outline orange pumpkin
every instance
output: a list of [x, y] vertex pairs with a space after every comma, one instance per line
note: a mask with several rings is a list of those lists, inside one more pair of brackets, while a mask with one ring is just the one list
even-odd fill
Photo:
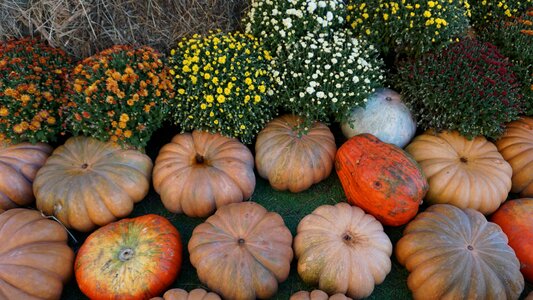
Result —
[[512, 187], [511, 192], [518, 193], [523, 197], [533, 197], [533, 117], [524, 117], [521, 119], [507, 124], [505, 133], [496, 143], [497, 148], [504, 158], [511, 166], [513, 171], [512, 180]]
[[427, 180], [416, 162], [405, 152], [396, 146], [382, 142], [371, 134], [361, 134], [351, 138], [342, 145], [337, 152], [335, 162], [336, 170], [345, 193], [348, 202], [361, 208], [378, 219], [383, 225], [398, 226], [406, 223], [415, 216], [424, 196], [428, 189]]
[[254, 160], [250, 150], [236, 139], [201, 131], [192, 131], [194, 132], [176, 135], [169, 144], [165, 145], [160, 151], [155, 163], [153, 174], [153, 184], [156, 192], [160, 194], [164, 206], [170, 211], [176, 213], [182, 213], [192, 217], [205, 217], [210, 215], [218, 208], [229, 203], [240, 202], [249, 198], [255, 189], [255, 176], [253, 170]]
[[533, 282], [533, 198], [518, 199], [505, 202], [491, 217], [491, 221], [499, 225], [507, 236], [509, 240], [509, 244], [516, 253], [521, 265], [521, 272], [528, 281]]
[[284, 281], [288, 276], [293, 255], [291, 234], [280, 215], [273, 212], [269, 212], [259, 204], [252, 202], [241, 202], [223, 206], [204, 222], [195, 228], [188, 245], [191, 263], [197, 270], [199, 279], [211, 289], [224, 298], [233, 299], [264, 299], [272, 297], [277, 292], [278, 282]]
[[217, 294], [210, 292], [205, 291], [207, 290], [201, 289], [195, 289], [188, 292], [182, 289], [175, 288], [167, 291], [162, 297], [155, 297], [150, 300], [222, 300]]
[[323, 291], [319, 290], [314, 290], [310, 292], [306, 291], [300, 291], [294, 294], [290, 297], [290, 300], [352, 300], [352, 298], [347, 297], [343, 294], [338, 293], [330, 297], [328, 294]]
[[2, 146], [0, 142], [0, 209], [6, 210], [20, 206], [26, 206], [32, 204], [35, 200], [32, 188], [32, 184], [37, 172], [42, 166], [53, 150], [51, 146], [43, 143], [32, 144], [28, 143], [23, 143], [7, 146]]
[[175, 279], [181, 267], [182, 253], [182, 246], [179, 233], [173, 225], [165, 218], [157, 215], [150, 214], [130, 219], [123, 219], [100, 228], [93, 232], [82, 245], [76, 257], [74, 268], [77, 282], [82, 292], [93, 300], [105, 300], [118, 299], [127, 300], [148, 299], [162, 293]]
[[302, 121], [299, 117], [292, 115], [284, 115], [273, 120], [258, 134], [255, 147], [256, 168], [261, 177], [267, 179], [272, 187], [277, 190], [288, 190], [295, 193], [300, 192], [325, 179], [330, 175], [334, 160], [336, 149], [334, 137], [329, 128], [321, 123], [315, 122], [305, 135], [298, 129]]
[[33, 186], [37, 207], [46, 214], [56, 216], [65, 226], [81, 231], [89, 231], [98, 226], [102, 226], [128, 215], [132, 212], [134, 203], [141, 201], [149, 192], [152, 161], [148, 156], [138, 151], [123, 149], [115, 144], [101, 142], [95, 139], [81, 136], [68, 139], [65, 144], [55, 149], [43, 167], [38, 171]]
[[72, 250], [67, 244], [68, 236], [64, 228], [57, 222], [46, 219], [37, 211], [20, 208], [15, 208], [0, 214], [0, 299], [26, 299], [30, 300], [47, 299], [60, 299], [63, 288], [72, 275], [72, 267], [74, 259], [74, 254]]

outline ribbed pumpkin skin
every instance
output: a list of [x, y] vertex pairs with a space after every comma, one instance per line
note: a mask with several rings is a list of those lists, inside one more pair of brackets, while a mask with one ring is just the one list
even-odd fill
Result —
[[527, 281], [533, 282], [533, 198], [525, 198], [521, 199], [511, 200], [504, 203], [491, 217], [491, 221], [499, 225], [507, 236], [509, 240], [509, 244], [516, 254], [521, 264], [521, 271]]
[[297, 228], [297, 234], [294, 240], [294, 248], [295, 254], [298, 259], [298, 272], [303, 281], [309, 284], [318, 285], [319, 289], [330, 294], [341, 293], [354, 298], [362, 298], [371, 294], [376, 284], [382, 283], [391, 269], [392, 243], [383, 230], [383, 226], [372, 216], [364, 213], [362, 209], [343, 202], [335, 205], [322, 205], [301, 220]]
[[257, 171], [262, 178], [268, 179], [271, 186], [277, 190], [288, 190], [295, 193], [303, 191], [326, 178], [330, 175], [333, 165], [336, 149], [334, 137], [329, 128], [321, 123], [315, 122], [306, 134], [300, 136], [296, 127], [303, 122], [299, 117], [292, 115], [284, 115], [273, 120], [258, 134], [255, 147], [255, 159]]
[[437, 134], [430, 131], [418, 136], [406, 147], [406, 151], [410, 153], [421, 166], [429, 182], [429, 190], [425, 198], [430, 203], [451, 204], [461, 208], [471, 208], [486, 214], [492, 213], [506, 200], [511, 187], [511, 179], [512, 171], [511, 167], [503, 158], [494, 144], [488, 141], [483, 137], [479, 137], [469, 140], [455, 132], [444, 132]]
[[78, 252], [74, 266], [76, 279], [81, 291], [92, 300], [112, 300], [116, 299], [127, 300], [149, 299], [154, 296], [161, 294], [175, 279], [181, 267], [182, 255], [182, 246], [179, 232], [167, 219], [158, 215], [148, 214], [136, 218], [124, 219], [107, 225], [98, 229], [88, 237]]
[[335, 167], [346, 196], [348, 202], [361, 208], [378, 219], [383, 225], [394, 226], [403, 225], [415, 216], [428, 188], [427, 180], [416, 162], [403, 150], [393, 145], [382, 142], [371, 134], [361, 134], [351, 138], [342, 145], [337, 152], [335, 160]]
[[222, 300], [217, 294], [210, 292], [205, 291], [207, 290], [201, 289], [195, 289], [188, 292], [182, 289], [175, 288], [167, 291], [162, 297], [155, 297], [150, 300]]
[[47, 215], [54, 215], [66, 226], [80, 231], [87, 232], [98, 226], [102, 226], [128, 215], [132, 212], [134, 204], [142, 200], [149, 191], [152, 166], [152, 161], [147, 155], [135, 150], [127, 150], [110, 143], [104, 143], [92, 138], [79, 136], [68, 139], [65, 144], [55, 149], [43, 167], [38, 171], [33, 186], [37, 207]]
[[191, 217], [206, 217], [210, 215], [218, 208], [229, 203], [240, 202], [249, 198], [254, 191], [256, 182], [253, 169], [254, 165], [254, 159], [249, 149], [236, 139], [200, 131], [195, 131], [191, 133], [177, 134], [168, 145], [163, 146], [155, 162], [153, 173], [153, 184], [156, 192], [160, 194], [164, 206], [170, 211], [176, 213], [183, 213]]
[[2, 147], [0, 143], [0, 209], [6, 210], [20, 206], [26, 206], [32, 204], [35, 200], [32, 188], [33, 181], [37, 172], [42, 166], [52, 152], [53, 148], [47, 144], [41, 143], [34, 144], [28, 143], [21, 143]]
[[496, 146], [503, 157], [511, 166], [513, 171], [512, 180], [512, 187], [511, 192], [516, 193], [520, 193], [520, 197], [533, 197], [533, 118], [529, 117], [524, 117], [521, 119], [507, 124], [506, 130], [502, 137], [496, 142]]
[[331, 297], [326, 293], [324, 291], [318, 290], [314, 290], [310, 292], [306, 291], [300, 291], [294, 294], [290, 297], [290, 300], [352, 300], [352, 298], [347, 297], [343, 294], [337, 293], [339, 294], [332, 295]]
[[507, 238], [498, 225], [487, 221], [482, 214], [472, 209], [462, 209], [446, 204], [436, 204], [419, 214], [405, 229], [402, 237], [396, 245], [396, 255], [399, 262], [406, 267], [409, 272], [407, 283], [415, 299], [429, 300], [434, 299], [475, 299], [484, 300], [517, 299], [524, 288], [524, 280], [520, 270], [519, 262], [513, 250], [507, 243]]
[[64, 228], [57, 222], [43, 218], [39, 212], [21, 208], [15, 208], [0, 214], [0, 299], [22, 299], [26, 300], [51, 299], [60, 299], [63, 288], [71, 276], [74, 257], [72, 249], [67, 245], [68, 237]]
[[191, 264], [196, 268], [199, 279], [212, 290], [226, 299], [267, 299], [273, 296], [278, 288], [278, 282], [284, 281], [288, 276], [293, 255], [292, 246], [292, 235], [279, 214], [273, 212], [269, 212], [259, 204], [252, 202], [241, 202], [223, 206], [204, 222], [195, 228], [188, 245]]

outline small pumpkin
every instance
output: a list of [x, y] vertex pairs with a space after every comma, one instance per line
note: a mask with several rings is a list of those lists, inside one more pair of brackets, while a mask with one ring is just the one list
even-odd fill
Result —
[[493, 212], [506, 200], [511, 187], [512, 168], [503, 158], [494, 144], [488, 141], [482, 136], [469, 140], [455, 131], [436, 133], [432, 131], [428, 131], [418, 136], [406, 147], [406, 151], [410, 153], [420, 165], [428, 179], [429, 185], [429, 190], [425, 198], [430, 203], [452, 204], [461, 208], [470, 208], [475, 209], [485, 214], [489, 214]]
[[260, 205], [254, 202], [231, 203], [220, 208], [203, 223], [195, 228], [188, 245], [191, 264], [196, 268], [199, 279], [212, 290], [224, 298], [233, 299], [266, 299], [272, 297], [278, 289], [278, 283], [284, 281], [288, 276], [293, 255], [292, 246], [292, 235], [279, 214], [268, 211]]
[[32, 204], [35, 200], [32, 188], [32, 184], [37, 172], [42, 166], [52, 152], [53, 148], [47, 144], [41, 143], [34, 144], [28, 143], [21, 143], [12, 145], [4, 146], [0, 143], [0, 209], [6, 210], [21, 206], [26, 206]]
[[255, 160], [257, 171], [261, 177], [267, 179], [272, 187], [277, 190], [288, 190], [295, 193], [303, 191], [315, 184], [329, 177], [332, 169], [336, 150], [336, 146], [333, 134], [327, 126], [319, 122], [313, 123], [312, 127], [304, 134], [300, 128], [304, 120], [294, 115], [284, 115], [273, 120], [258, 134], [255, 147]]
[[408, 287], [412, 292], [414, 299], [517, 299], [524, 288], [524, 280], [520, 270], [519, 262], [513, 250], [508, 244], [508, 239], [498, 225], [487, 221], [485, 217], [477, 211], [472, 209], [463, 209], [447, 204], [436, 204], [421, 213], [412, 221], [408, 224], [396, 246], [396, 255], [399, 262], [406, 267], [410, 273], [407, 280]]
[[364, 133], [369, 133], [375, 136], [385, 143], [390, 143], [402, 148], [413, 138], [416, 132], [416, 123], [409, 109], [402, 100], [400, 94], [393, 90], [384, 88], [375, 91], [368, 99], [364, 107], [355, 107], [349, 114], [348, 121], [341, 124], [341, 129], [344, 135], [348, 139], [356, 135]]
[[361, 208], [378, 219], [382, 224], [390, 226], [398, 226], [406, 223], [415, 216], [424, 196], [428, 189], [428, 183], [418, 164], [408, 154], [398, 147], [383, 142], [370, 134], [361, 134], [351, 138], [342, 145], [337, 152], [335, 162], [336, 171], [346, 195], [348, 202]]
[[65, 226], [84, 232], [91, 231], [97, 226], [102, 226], [128, 215], [132, 212], [134, 204], [142, 200], [149, 192], [152, 162], [148, 156], [138, 151], [123, 149], [116, 144], [101, 142], [93, 138], [79, 136], [68, 139], [65, 144], [56, 148], [44, 165], [37, 173], [33, 186], [37, 208], [48, 215], [55, 215]]
[[501, 138], [496, 141], [496, 146], [503, 157], [511, 166], [513, 171], [511, 192], [515, 193], [519, 193], [521, 197], [533, 197], [533, 117], [524, 117], [516, 121], [507, 124], [505, 132]]
[[76, 280], [81, 291], [91, 299], [98, 300], [122, 299], [124, 300], [149, 299], [162, 293], [175, 279], [181, 267], [182, 255], [182, 246], [179, 232], [165, 217], [149, 214], [140, 217], [125, 219], [109, 224], [96, 230], [88, 237], [79, 250], [74, 265]]
[[20, 208], [15, 208], [0, 214], [0, 299], [30, 299], [34, 300], [43, 299], [60, 299], [63, 288], [72, 275], [72, 267], [74, 259], [74, 254], [72, 250], [67, 244], [68, 239], [67, 232], [59, 223], [45, 218], [37, 211]]
[[352, 300], [352, 298], [346, 297], [344, 294], [338, 293], [330, 297], [328, 294], [323, 291], [319, 290], [314, 290], [310, 292], [306, 291], [300, 291], [294, 294], [290, 297], [290, 300]]
[[182, 289], [176, 288], [168, 290], [162, 297], [155, 297], [150, 300], [221, 300], [221, 298], [216, 294], [212, 292], [207, 292], [206, 290], [198, 288], [188, 292]]
[[191, 217], [206, 217], [210, 215], [218, 208], [229, 203], [240, 202], [249, 198], [255, 189], [254, 160], [250, 150], [236, 139], [201, 131], [192, 131], [194, 132], [175, 135], [169, 144], [165, 145], [160, 151], [155, 163], [153, 174], [153, 182], [155, 190], [159, 194], [164, 205], [169, 211], [176, 213], [183, 213]]
[[316, 285], [322, 290], [330, 294], [341, 293], [354, 298], [362, 298], [371, 294], [376, 284], [382, 283], [391, 269], [392, 243], [383, 230], [383, 226], [376, 219], [359, 208], [345, 203], [339, 203], [334, 206], [328, 205], [322, 205], [302, 219], [297, 228], [297, 234], [294, 240], [294, 248], [295, 254], [298, 259], [298, 272], [303, 281], [309, 284]]
[[533, 198], [524, 198], [522, 199], [517, 199], [505, 202], [491, 217], [491, 221], [499, 225], [507, 236], [509, 240], [509, 244], [516, 254], [521, 264], [521, 271], [527, 281], [533, 282]]

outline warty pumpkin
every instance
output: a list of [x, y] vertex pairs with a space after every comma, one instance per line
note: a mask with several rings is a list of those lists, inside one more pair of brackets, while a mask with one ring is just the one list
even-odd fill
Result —
[[155, 297], [150, 300], [221, 300], [221, 298], [216, 294], [212, 292], [207, 292], [206, 290], [198, 288], [188, 292], [182, 289], [176, 288], [168, 290], [162, 297]]
[[6, 210], [21, 206], [26, 206], [32, 204], [35, 200], [32, 188], [32, 184], [37, 172], [42, 166], [51, 153], [53, 149], [50, 145], [42, 143], [33, 144], [29, 143], [22, 143], [4, 146], [0, 142], [0, 209]]
[[86, 232], [91, 230], [98, 226], [102, 226], [128, 215], [132, 212], [134, 204], [142, 200], [149, 191], [152, 166], [152, 161], [147, 155], [135, 150], [123, 149], [115, 144], [101, 142], [92, 138], [79, 136], [68, 139], [65, 144], [56, 148], [44, 165], [37, 173], [33, 186], [37, 208], [47, 215], [54, 215], [67, 227]]
[[307, 133], [303, 133], [300, 128], [303, 119], [294, 115], [284, 115], [269, 122], [262, 131], [258, 134], [255, 147], [255, 160], [257, 171], [261, 177], [267, 179], [272, 187], [277, 190], [288, 190], [295, 193], [300, 192], [325, 179], [330, 175], [333, 165], [336, 150], [336, 146], [333, 134], [327, 126], [319, 122], [314, 123]]
[[351, 138], [342, 145], [337, 152], [335, 160], [335, 168], [347, 198], [348, 202], [361, 208], [378, 219], [382, 224], [390, 226], [398, 226], [406, 223], [415, 216], [422, 201], [428, 189], [428, 183], [421, 169], [413, 158], [400, 148], [391, 144], [385, 143], [370, 134], [361, 134]]
[[294, 249], [298, 262], [298, 273], [304, 282], [314, 285], [318, 285], [319, 289], [330, 294], [341, 293], [354, 298], [361, 298], [369, 296], [372, 292], [376, 284], [382, 283], [391, 269], [392, 243], [383, 230], [383, 226], [376, 219], [359, 208], [345, 203], [339, 203], [334, 206], [328, 205], [322, 205], [301, 220], [297, 228], [297, 234], [294, 240]]
[[510, 123], [506, 125], [506, 130], [500, 139], [496, 141], [496, 146], [503, 157], [511, 166], [513, 171], [511, 192], [515, 193], [519, 193], [521, 197], [533, 197], [533, 117], [524, 117], [516, 121]]
[[326, 293], [324, 291], [318, 290], [314, 290], [310, 292], [308, 291], [300, 291], [294, 294], [290, 297], [290, 300], [351, 300], [353, 299], [348, 297], [343, 294], [339, 293], [330, 296]]
[[194, 230], [188, 245], [191, 264], [196, 268], [199, 280], [225, 299], [266, 299], [272, 297], [278, 289], [278, 282], [284, 281], [288, 276], [293, 255], [292, 246], [292, 235], [279, 214], [268, 211], [260, 205], [254, 202], [231, 203], [220, 208], [203, 223], [197, 226]]
[[57, 222], [45, 218], [37, 211], [20, 208], [15, 208], [0, 214], [0, 299], [9, 299], [42, 300], [60, 299], [63, 288], [71, 277], [74, 258], [73, 250], [67, 245], [68, 238], [66, 230]]
[[485, 214], [489, 214], [493, 212], [506, 200], [511, 187], [512, 168], [503, 158], [494, 144], [480, 136], [470, 140], [462, 136], [457, 131], [436, 133], [432, 131], [428, 131], [418, 136], [406, 147], [406, 151], [410, 153], [421, 166], [429, 182], [429, 190], [425, 198], [430, 203], [452, 204], [461, 208], [470, 208], [475, 209]]
[[517, 299], [524, 288], [524, 279], [520, 271], [520, 266], [514, 251], [508, 244], [508, 239], [498, 225], [487, 221], [481, 213], [472, 209], [463, 209], [447, 204], [436, 204], [421, 213], [412, 221], [408, 224], [396, 246], [396, 256], [400, 264], [404, 265], [410, 273], [407, 280], [408, 287], [412, 292], [414, 299], [430, 300], [435, 299], [477, 299], [482, 300]]
[[169, 211], [176, 213], [183, 213], [191, 217], [206, 217], [210, 215], [218, 208], [229, 203], [240, 202], [249, 198], [255, 189], [255, 176], [253, 171], [254, 159], [249, 149], [235, 138], [231, 138], [220, 135], [196, 130], [191, 133], [185, 133], [176, 135], [169, 144], [164, 145], [155, 161], [153, 173], [153, 182], [155, 190], [159, 194], [164, 205]]

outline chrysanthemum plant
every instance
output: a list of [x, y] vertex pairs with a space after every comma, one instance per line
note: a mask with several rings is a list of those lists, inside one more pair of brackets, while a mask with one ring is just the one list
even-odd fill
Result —
[[478, 28], [482, 28], [488, 26], [494, 22], [502, 21], [512, 17], [517, 17], [521, 15], [529, 8], [533, 7], [533, 0], [476, 0], [471, 2], [472, 7], [471, 24]]

